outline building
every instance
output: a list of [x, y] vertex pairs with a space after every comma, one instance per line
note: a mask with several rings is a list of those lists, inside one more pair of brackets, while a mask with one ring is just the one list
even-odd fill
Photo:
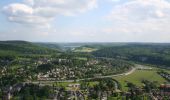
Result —
[[163, 95], [169, 95], [170, 97], [170, 84], [161, 84], [160, 87], [160, 94]]

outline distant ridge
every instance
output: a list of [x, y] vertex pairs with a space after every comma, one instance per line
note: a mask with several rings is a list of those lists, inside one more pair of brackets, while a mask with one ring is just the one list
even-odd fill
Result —
[[31, 42], [23, 41], [16, 40], [12, 41], [0, 41], [0, 50], [5, 52], [6, 51], [10, 51], [18, 53], [31, 54], [46, 54], [55, 52], [59, 52], [56, 50], [50, 49], [36, 44]]

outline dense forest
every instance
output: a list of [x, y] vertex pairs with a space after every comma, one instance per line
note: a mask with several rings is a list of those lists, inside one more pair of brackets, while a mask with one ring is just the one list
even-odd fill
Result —
[[55, 52], [58, 50], [55, 50], [44, 47], [37, 45], [34, 43], [23, 41], [0, 41], [0, 51], [4, 53], [5, 52], [7, 51], [10, 52], [8, 51], [12, 52], [26, 54], [46, 54]]
[[97, 57], [103, 57], [114, 58], [118, 58], [128, 60], [144, 63], [157, 65], [166, 66], [170, 66], [170, 44], [127, 44], [129, 45], [120, 46], [116, 46], [104, 48], [94, 52], [92, 54]]

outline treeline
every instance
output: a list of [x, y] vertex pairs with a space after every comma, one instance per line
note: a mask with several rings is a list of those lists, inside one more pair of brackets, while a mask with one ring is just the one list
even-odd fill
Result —
[[15, 58], [15, 57], [19, 55], [15, 52], [9, 51], [4, 51], [0, 50], [0, 59], [7, 60], [5, 59], [11, 60]]
[[10, 51], [22, 54], [46, 54], [58, 52], [59, 51], [43, 47], [40, 46], [30, 42], [20, 41], [0, 41], [0, 50], [4, 52], [5, 54], [6, 52], [4, 51]]
[[92, 53], [94, 56], [99, 57], [118, 58], [128, 60], [144, 63], [151, 64], [159, 65], [164, 66], [170, 66], [170, 45], [168, 44], [128, 44], [130, 45], [120, 46], [110, 47], [101, 49]]

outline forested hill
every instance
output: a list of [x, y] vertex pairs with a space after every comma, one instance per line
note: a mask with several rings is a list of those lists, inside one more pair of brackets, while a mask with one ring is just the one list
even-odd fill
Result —
[[161, 66], [166, 66], [170, 67], [170, 44], [130, 44], [122, 46], [117, 46], [105, 48], [98, 50], [92, 53], [94, 56], [99, 57], [104, 57], [115, 58], [119, 58], [134, 61], [145, 63], [158, 65]]
[[24, 41], [0, 41], [0, 50], [1, 54], [3, 52], [10, 52], [24, 54], [46, 54], [51, 53], [58, 52], [57, 50], [53, 50], [48, 48], [42, 47], [33, 43]]

